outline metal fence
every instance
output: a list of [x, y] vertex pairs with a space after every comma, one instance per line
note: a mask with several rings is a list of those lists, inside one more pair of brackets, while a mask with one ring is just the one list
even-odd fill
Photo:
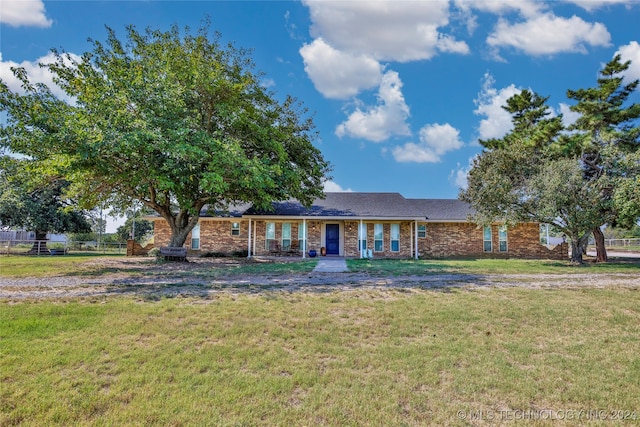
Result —
[[126, 254], [127, 246], [127, 242], [98, 242], [94, 241], [80, 242], [76, 241], [60, 242], [44, 240], [0, 240], [0, 255], [55, 255], [78, 254]]
[[605, 247], [610, 248], [608, 247], [621, 248], [640, 248], [640, 238], [629, 238], [625, 239], [605, 239]]

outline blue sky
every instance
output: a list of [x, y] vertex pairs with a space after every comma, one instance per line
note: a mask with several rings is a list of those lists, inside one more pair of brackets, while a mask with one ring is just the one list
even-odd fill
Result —
[[[149, 26], [165, 30], [174, 24], [197, 29], [205, 15], [211, 18], [212, 28], [221, 32], [224, 40], [252, 49], [257, 68], [267, 73], [264, 81], [279, 97], [289, 94], [298, 98], [312, 111], [320, 138], [317, 145], [334, 167], [332, 180], [325, 185], [328, 191], [374, 191], [397, 192], [412, 198], [455, 198], [464, 181], [471, 159], [481, 151], [477, 139], [503, 136], [510, 128], [509, 116], [500, 108], [508, 97], [526, 88], [548, 97], [555, 114], [564, 113], [565, 121], [575, 120], [565, 90], [595, 86], [599, 68], [617, 53], [633, 63], [627, 75], [628, 80], [640, 78], [640, 2], [636, 0], [573, 0], [548, 2], [523, 0], [381, 1], [196, 1], [0, 1], [0, 77], [11, 85], [15, 85], [8, 67], [19, 65], [25, 67], [36, 81], [50, 82], [50, 76], [35, 64], [48, 61], [50, 48], [61, 48], [77, 55], [91, 49], [87, 39], [105, 40], [107, 24], [123, 38], [125, 25], [134, 24], [140, 31]], [[635, 93], [633, 101], [640, 102], [640, 93]]]

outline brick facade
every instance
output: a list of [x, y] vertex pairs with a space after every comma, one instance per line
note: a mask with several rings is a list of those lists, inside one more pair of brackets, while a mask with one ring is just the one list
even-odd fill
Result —
[[500, 252], [499, 237], [499, 225], [491, 225], [492, 245], [491, 252], [484, 252], [484, 243], [483, 228], [473, 223], [426, 223], [426, 238], [418, 238], [419, 255], [426, 258], [459, 257], [471, 256], [478, 257], [492, 257], [540, 259], [553, 259], [564, 260], [568, 258], [568, 244], [564, 243], [552, 249], [540, 244], [539, 225], [535, 223], [520, 224], [507, 230], [507, 251]]
[[[457, 257], [504, 257], [540, 259], [568, 259], [568, 247], [566, 243], [558, 246], [551, 250], [540, 244], [538, 223], [521, 224], [507, 230], [507, 249], [504, 253], [499, 250], [499, 225], [492, 225], [492, 252], [484, 252], [483, 239], [483, 229], [475, 224], [466, 222], [420, 223], [426, 225], [426, 237], [417, 239], [419, 257], [428, 258]], [[415, 241], [415, 222], [411, 221], [363, 221], [367, 226], [367, 248], [372, 251], [374, 257], [389, 258], [412, 258]], [[248, 248], [249, 228], [249, 220], [236, 218], [212, 219], [207, 218], [200, 221], [200, 249], [196, 251], [189, 250], [191, 254], [212, 252], [228, 254], [246, 252]], [[307, 220], [307, 250], [314, 249], [319, 253], [323, 245], [323, 229], [326, 223], [340, 224], [341, 254], [346, 257], [359, 257], [358, 240], [358, 229], [360, 222], [356, 220], [333, 221]], [[282, 224], [286, 222], [291, 223], [291, 239], [297, 241], [299, 229], [302, 225], [302, 221], [262, 220], [251, 220], [252, 236], [251, 250], [254, 255], [270, 255], [266, 240], [266, 222], [275, 222], [275, 241], [282, 242]], [[167, 246], [170, 238], [170, 229], [164, 220], [154, 220], [155, 247]], [[376, 223], [383, 224], [383, 251], [374, 251], [374, 227]], [[391, 251], [391, 223], [399, 224], [400, 232], [399, 251]], [[240, 224], [240, 235], [232, 235], [232, 224], [235, 222]], [[191, 249], [191, 235], [184, 245]], [[301, 248], [297, 251], [301, 256]]]

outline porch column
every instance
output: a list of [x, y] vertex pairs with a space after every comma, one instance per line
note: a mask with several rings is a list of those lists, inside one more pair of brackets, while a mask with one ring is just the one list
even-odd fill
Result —
[[252, 224], [254, 224], [254, 228], [253, 237], [254, 235], [253, 242], [253, 254], [257, 253], [256, 252], [256, 243], [257, 237], [256, 239], [257, 225], [257, 221], [256, 221]]
[[364, 258], [363, 257], [363, 252], [367, 249], [365, 248], [360, 247], [362, 240], [363, 240], [361, 235], [363, 226], [363, 221], [361, 218], [360, 221], [358, 232], [358, 243], [360, 255], [360, 259]]
[[249, 218], [248, 235], [248, 258], [251, 258], [252, 254], [252, 249], [251, 245], [252, 243], [252, 229], [251, 231], [252, 222], [251, 218]]
[[410, 236], [410, 246], [411, 248], [410, 253], [411, 255], [409, 256], [413, 257], [414, 255], [414, 239], [413, 235], [414, 231], [412, 227], [411, 228], [410, 224], [409, 222]]
[[307, 233], [306, 218], [303, 218], [303, 238], [302, 253], [302, 257], [303, 259], [306, 258], [306, 251]]
[[418, 257], [418, 222], [416, 219], [415, 224], [415, 258], [417, 261]]

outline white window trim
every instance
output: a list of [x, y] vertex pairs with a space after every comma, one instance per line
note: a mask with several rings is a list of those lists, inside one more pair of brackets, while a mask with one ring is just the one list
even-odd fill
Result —
[[[241, 225], [240, 222], [231, 222], [231, 236], [237, 237], [240, 236]], [[239, 226], [237, 228], [233, 225], [236, 224]], [[234, 234], [234, 231], [237, 231], [237, 234]]]
[[[427, 228], [426, 224], [418, 224], [418, 238], [422, 239], [426, 238], [427, 234]], [[419, 235], [422, 233], [424, 233], [424, 235]], [[420, 229], [423, 228], [423, 230]]]
[[[493, 251], [493, 241], [492, 243], [493, 235], [493, 231], [491, 226], [484, 226], [483, 229], [483, 252], [486, 253], [492, 253]], [[488, 240], [484, 238], [486, 237], [485, 233], [487, 229], [489, 229], [490, 239]], [[489, 241], [490, 246], [490, 250], [486, 250], [485, 243]]]
[[[400, 245], [400, 224], [399, 224], [394, 223], [390, 224], [390, 251], [395, 253], [399, 253], [401, 248]], [[397, 234], [397, 239], [393, 239], [393, 230], [394, 226], [397, 226], [398, 236]], [[394, 240], [398, 242], [398, 248], [397, 250], [393, 250], [393, 244]]]
[[[200, 236], [200, 225], [199, 223], [195, 225], [191, 232], [191, 250], [200, 250], [201, 245]], [[193, 244], [197, 241], [197, 245]]]
[[[373, 248], [374, 252], [384, 252], [384, 224], [380, 223], [375, 223], [374, 226], [374, 243]], [[382, 231], [381, 239], [376, 239], [376, 229], [378, 225], [381, 227]], [[377, 241], [381, 241], [381, 249], [379, 250], [376, 249], [376, 243]]]
[[[499, 244], [498, 247], [499, 252], [505, 253], [508, 252], [508, 230], [506, 226], [501, 226], [498, 233]], [[500, 235], [502, 231], [503, 233], [504, 231], [504, 239], [501, 239]], [[504, 251], [502, 248], [500, 243], [504, 242]]]

